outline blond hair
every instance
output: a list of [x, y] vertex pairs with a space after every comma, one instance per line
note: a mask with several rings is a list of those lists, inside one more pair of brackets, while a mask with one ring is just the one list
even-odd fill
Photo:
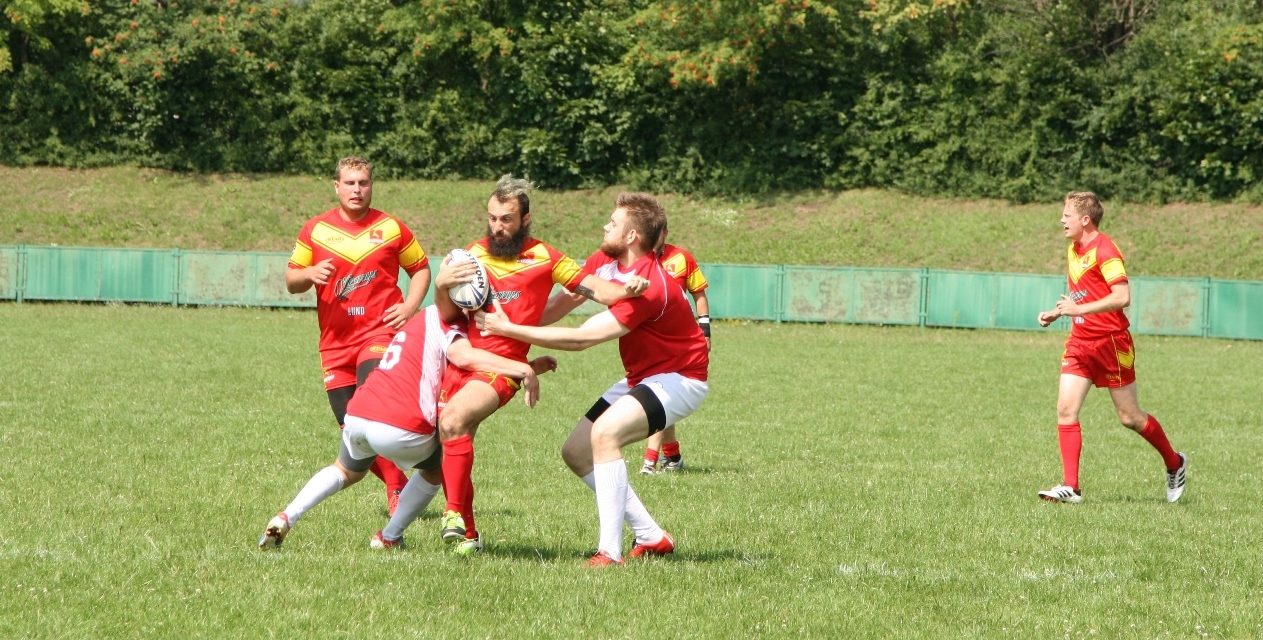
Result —
[[1095, 193], [1086, 192], [1068, 192], [1064, 199], [1064, 203], [1070, 206], [1078, 215], [1088, 215], [1094, 225], [1099, 226], [1104, 214], [1103, 206]]
[[359, 170], [366, 171], [370, 180], [372, 179], [373, 166], [370, 162], [363, 158], [358, 156], [348, 156], [339, 160], [335, 168], [335, 179], [340, 180], [343, 169]]

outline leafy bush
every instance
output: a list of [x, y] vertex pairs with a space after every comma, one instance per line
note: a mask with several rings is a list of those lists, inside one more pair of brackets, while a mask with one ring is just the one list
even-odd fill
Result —
[[490, 178], [511, 170], [552, 188], [628, 183], [648, 189], [711, 193], [750, 193], [799, 188], [893, 187], [916, 193], [1049, 201], [1071, 189], [1092, 188], [1107, 196], [1141, 200], [1262, 199], [1263, 151], [1259, 10], [1252, 0], [1159, 3], [1155, 0], [935, 0], [563, 1], [385, 0], [309, 1], [155, 0], [12, 0], [0, 68], [0, 163], [90, 166], [128, 162], [180, 170], [327, 173], [338, 155], [368, 154], [388, 176]]

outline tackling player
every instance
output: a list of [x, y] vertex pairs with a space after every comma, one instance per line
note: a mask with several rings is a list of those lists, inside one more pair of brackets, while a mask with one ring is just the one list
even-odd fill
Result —
[[538, 399], [538, 373], [555, 369], [556, 359], [544, 356], [530, 363], [515, 362], [469, 346], [463, 321], [455, 326], [443, 322], [436, 307], [430, 306], [407, 322], [394, 336], [377, 367], [349, 401], [338, 456], [334, 463], [315, 474], [287, 507], [269, 522], [258, 544], [260, 549], [279, 549], [290, 530], [307, 511], [336, 492], [361, 480], [379, 455], [416, 470], [400, 495], [399, 506], [386, 527], [373, 535], [369, 546], [380, 549], [398, 548], [406, 527], [424, 510], [440, 488], [442, 477], [440, 470], [441, 451], [435, 431], [438, 397], [448, 362], [457, 367], [491, 371], [522, 381], [527, 405], [533, 407]]
[[[347, 405], [357, 388], [377, 365], [396, 331], [417, 312], [431, 280], [427, 257], [409, 229], [400, 220], [370, 207], [373, 187], [371, 163], [353, 155], [338, 161], [335, 172], [335, 189], [340, 205], [307, 221], [301, 229], [286, 272], [286, 287], [291, 294], [303, 293], [315, 286], [320, 333], [319, 348], [328, 400], [340, 428], [344, 425]], [[370, 470], [387, 485], [388, 511], [393, 514], [401, 492], [408, 478], [396, 465], [376, 460]], [[411, 278], [405, 300], [397, 284], [401, 267]]]
[[[705, 290], [709, 287], [708, 283], [693, 256], [685, 249], [666, 243], [668, 230], [665, 224], [655, 247], [654, 252], [667, 272], [676, 282], [693, 296], [698, 316], [697, 321], [705, 336], [708, 350], [711, 344], [710, 333], [709, 305]], [[640, 473], [650, 475], [656, 473], [660, 448], [663, 456], [662, 472], [682, 471], [684, 467], [674, 424], [649, 437]], [[582, 304], [585, 299], [581, 296], [559, 292], [550, 298], [539, 325], [544, 326], [551, 325]]]
[[577, 328], [535, 327], [516, 324], [497, 303], [495, 311], [478, 316], [482, 333], [513, 338], [548, 348], [577, 351], [617, 338], [626, 377], [613, 385], [580, 420], [563, 446], [562, 455], [568, 467], [596, 493], [600, 532], [598, 550], [588, 564], [596, 568], [622, 563], [622, 529], [625, 521], [636, 535], [629, 556], [662, 555], [674, 552], [674, 539], [655, 522], [630, 486], [621, 447], [641, 440], [694, 413], [708, 394], [708, 347], [682, 289], [671, 279], [652, 250], [667, 219], [658, 201], [648, 194], [622, 193], [605, 229], [602, 248], [584, 263], [584, 272], [617, 282], [642, 277], [651, 283], [641, 296], [616, 302]]
[[1063, 295], [1054, 309], [1041, 312], [1037, 318], [1042, 327], [1063, 316], [1073, 317], [1071, 331], [1063, 354], [1057, 406], [1059, 443], [1063, 466], [1063, 483], [1038, 494], [1044, 500], [1077, 503], [1083, 501], [1078, 478], [1081, 445], [1079, 413], [1090, 387], [1107, 387], [1119, 418], [1123, 425], [1137, 432], [1160, 453], [1166, 469], [1166, 500], [1176, 502], [1184, 490], [1187, 467], [1187, 458], [1173, 449], [1156, 418], [1142, 411], [1138, 404], [1134, 365], [1135, 353], [1127, 318], [1121, 310], [1130, 305], [1130, 292], [1122, 255], [1110, 238], [1097, 230], [1105, 211], [1096, 195], [1089, 192], [1071, 192], [1065, 197], [1061, 220], [1065, 236], [1072, 241], [1067, 250], [1069, 295]]
[[[616, 285], [581, 272], [579, 266], [569, 257], [530, 235], [531, 215], [529, 197], [530, 183], [507, 175], [501, 178], [487, 202], [488, 224], [486, 237], [466, 247], [484, 265], [494, 294], [493, 298], [513, 321], [525, 325], [537, 325], [554, 284], [607, 305], [625, 297], [637, 295], [648, 283], [637, 281]], [[473, 439], [480, 424], [513, 397], [519, 388], [515, 380], [490, 371], [452, 371], [446, 376], [440, 400], [439, 432], [444, 452], [443, 468], [444, 492], [447, 499], [441, 534], [445, 541], [456, 543], [454, 553], [468, 556], [483, 549], [474, 519], [472, 473], [474, 461]], [[448, 287], [469, 280], [474, 268], [472, 263], [449, 264], [444, 264], [437, 278], [435, 301], [447, 322], [455, 322], [467, 314], [448, 297]], [[474, 334], [469, 337], [473, 346], [521, 363], [525, 361], [530, 345], [512, 338]]]

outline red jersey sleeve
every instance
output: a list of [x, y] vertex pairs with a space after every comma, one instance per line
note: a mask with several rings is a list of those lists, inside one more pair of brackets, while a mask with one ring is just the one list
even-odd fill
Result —
[[400, 266], [411, 276], [428, 265], [428, 257], [411, 231], [403, 222], [399, 221], [400, 238], [398, 258]]
[[660, 316], [663, 311], [663, 301], [655, 297], [642, 296], [622, 299], [608, 308], [617, 321], [629, 330], [633, 330], [647, 320]]

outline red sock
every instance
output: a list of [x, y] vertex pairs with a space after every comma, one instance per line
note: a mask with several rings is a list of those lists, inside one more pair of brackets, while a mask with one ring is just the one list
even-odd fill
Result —
[[1157, 420], [1150, 414], [1145, 425], [1138, 433], [1159, 452], [1162, 457], [1167, 469], [1172, 471], [1180, 467], [1180, 458], [1171, 446], [1163, 429]]
[[394, 463], [379, 456], [371, 465], [370, 470], [374, 475], [383, 481], [386, 485], [388, 494], [402, 490], [407, 483], [408, 477]]
[[648, 463], [656, 464], [659, 457], [658, 451], [654, 449], [646, 449], [644, 456], [644, 460]]
[[1076, 422], [1071, 424], [1058, 424], [1058, 433], [1060, 449], [1063, 466], [1063, 483], [1079, 491], [1079, 467], [1082, 444], [1080, 423]]
[[662, 455], [668, 458], [674, 458], [680, 456], [679, 445], [679, 441], [674, 442], [663, 443], [662, 448]]
[[443, 485], [447, 502], [446, 510], [460, 512], [465, 524], [467, 538], [473, 538], [477, 535], [475, 527], [473, 507], [474, 491], [472, 483], [472, 471], [474, 460], [473, 437], [466, 435], [451, 440], [443, 441], [443, 460], [442, 465]]

